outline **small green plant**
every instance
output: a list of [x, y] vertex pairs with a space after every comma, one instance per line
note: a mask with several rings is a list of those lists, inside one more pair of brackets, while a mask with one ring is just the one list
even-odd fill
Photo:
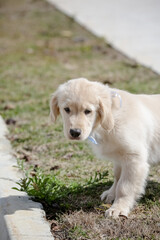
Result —
[[[46, 174], [40, 169], [36, 167], [36, 171], [33, 172], [33, 168], [28, 169], [30, 170], [25, 170], [24, 163], [24, 162], [19, 160], [18, 163], [18, 168], [23, 171], [24, 177], [20, 179], [20, 181], [16, 183], [19, 185], [19, 188], [15, 187], [13, 189], [26, 192], [29, 196], [35, 197], [36, 199], [45, 201], [46, 203], [50, 205], [54, 202], [65, 205], [64, 204], [64, 200], [68, 198], [71, 195], [76, 195], [84, 192], [92, 187], [92, 189], [104, 179], [108, 176], [108, 171], [102, 172], [103, 173], [97, 172], [96, 171], [93, 178], [92, 176], [88, 179], [86, 179], [84, 184], [73, 181], [70, 184], [66, 185], [65, 183], [58, 179], [58, 174], [54, 175]], [[63, 202], [62, 204], [62, 200], [63, 198]]]
[[70, 228], [69, 235], [71, 238], [72, 240], [73, 235], [75, 237], [76, 235], [77, 239], [79, 237], [83, 238], [84, 236], [85, 239], [89, 239], [89, 237], [87, 233], [87, 231], [83, 230], [84, 229], [80, 226], [76, 226], [78, 225], [74, 226], [71, 230]]

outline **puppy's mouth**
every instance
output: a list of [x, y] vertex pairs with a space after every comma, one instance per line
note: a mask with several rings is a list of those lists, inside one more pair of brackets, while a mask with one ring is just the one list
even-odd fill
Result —
[[79, 137], [75, 137], [69, 136], [69, 139], [72, 140], [77, 140], [77, 141], [82, 139]]

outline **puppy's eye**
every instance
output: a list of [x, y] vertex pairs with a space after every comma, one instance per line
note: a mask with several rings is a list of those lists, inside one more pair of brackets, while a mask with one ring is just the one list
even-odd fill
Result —
[[83, 112], [87, 115], [91, 113], [91, 112], [92, 111], [87, 109]]
[[64, 109], [66, 113], [70, 113], [70, 108], [67, 107], [65, 108]]

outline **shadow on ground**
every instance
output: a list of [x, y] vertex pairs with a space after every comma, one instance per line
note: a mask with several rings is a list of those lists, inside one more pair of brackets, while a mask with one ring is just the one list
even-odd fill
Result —
[[[55, 202], [54, 202], [50, 205], [49, 205], [44, 202], [42, 202], [43, 205], [45, 209], [47, 216], [48, 219], [54, 219], [57, 215], [71, 212], [82, 209], [83, 211], [87, 212], [91, 212], [95, 209], [100, 207], [102, 203], [100, 199], [100, 194], [111, 186], [113, 182], [111, 181], [95, 184], [85, 188], [81, 187], [76, 191], [72, 191], [72, 189], [71, 188], [70, 194], [67, 195]], [[146, 188], [146, 192], [144, 196], [139, 200], [139, 204], [142, 204], [146, 209], [150, 208], [153, 204], [160, 204], [160, 183], [152, 181], [149, 181]]]
[[46, 212], [47, 216], [48, 219], [52, 219], [56, 217], [57, 215], [82, 209], [83, 211], [88, 212], [93, 211], [93, 210], [101, 205], [100, 194], [101, 196], [102, 192], [109, 188], [112, 184], [114, 182], [110, 181], [109, 181], [101, 183], [93, 184], [84, 188], [82, 187], [84, 186], [80, 186], [76, 191], [71, 188], [70, 193], [62, 198], [58, 199], [58, 201], [54, 202], [53, 201], [51, 205], [46, 204], [45, 202], [41, 202]]
[[155, 181], [148, 181], [146, 188], [145, 195], [141, 198], [139, 202], [142, 204], [146, 205], [146, 207], [152, 205], [157, 202], [159, 205], [160, 203], [160, 183]]
[[55, 203], [51, 206], [45, 206], [47, 218], [50, 222], [51, 226], [51, 231], [56, 239], [70, 240], [73, 239], [95, 239], [102, 239], [101, 237], [103, 234], [105, 240], [108, 239], [141, 239], [139, 240], [146, 239], [148, 240], [153, 239], [158, 240], [160, 235], [159, 227], [158, 223], [159, 219], [160, 191], [160, 183], [152, 181], [149, 181], [146, 188], [146, 193], [141, 199], [138, 204], [133, 210], [129, 216], [129, 218], [122, 217], [116, 220], [115, 219], [107, 218], [103, 218], [105, 209], [101, 208], [102, 203], [99, 197], [102, 192], [111, 186], [113, 182], [109, 181], [103, 183], [98, 183], [96, 186], [92, 185], [85, 189], [81, 189], [83, 192], [72, 193], [64, 199], [61, 199], [61, 203]]

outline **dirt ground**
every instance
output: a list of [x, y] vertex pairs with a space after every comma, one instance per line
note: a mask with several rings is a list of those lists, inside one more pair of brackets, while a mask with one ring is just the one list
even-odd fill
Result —
[[56, 174], [67, 184], [76, 181], [83, 183], [86, 177], [91, 177], [96, 171], [101, 172], [105, 169], [109, 171], [108, 178], [95, 188], [88, 189], [76, 195], [69, 195], [64, 205], [54, 202], [49, 206], [43, 202], [53, 235], [56, 240], [64, 240], [71, 239], [82, 240], [92, 239], [96, 240], [119, 239], [160, 239], [160, 166], [151, 169], [145, 195], [137, 204], [127, 219], [123, 217], [117, 220], [105, 218], [104, 213], [109, 206], [100, 202], [99, 195], [113, 183], [112, 164], [104, 160], [99, 160], [92, 153], [86, 142], [78, 143], [69, 142], [64, 138], [61, 119], [53, 126], [49, 120], [49, 97], [59, 84], [76, 77], [85, 77], [94, 81], [99, 81], [114, 87], [128, 90], [134, 93], [146, 93], [151, 94], [160, 92], [160, 76], [118, 52], [108, 43], [96, 37], [75, 22], [73, 18], [68, 17], [58, 11], [44, 0], [0, 0], [0, 7], [0, 113], [8, 125], [10, 132], [9, 138], [14, 148], [17, 159], [25, 161], [26, 169], [32, 165], [35, 170], [38, 166], [46, 173], [52, 175]]

